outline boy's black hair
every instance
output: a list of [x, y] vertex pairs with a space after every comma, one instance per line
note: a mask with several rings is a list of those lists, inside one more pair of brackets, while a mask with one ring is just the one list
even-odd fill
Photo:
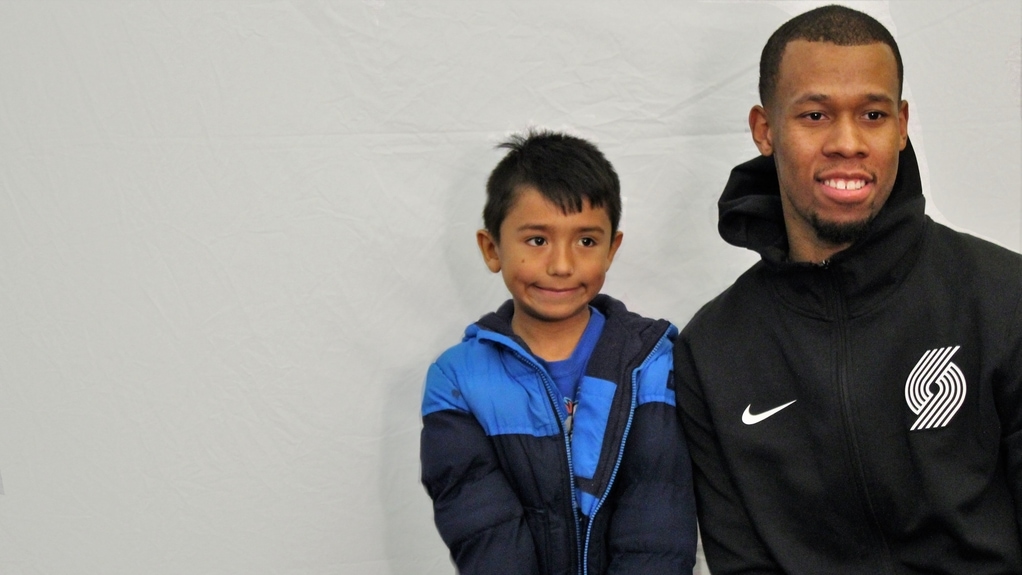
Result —
[[496, 243], [500, 242], [500, 226], [513, 205], [522, 186], [533, 186], [547, 199], [556, 205], [566, 214], [582, 212], [584, 199], [593, 208], [605, 208], [610, 219], [612, 234], [617, 231], [621, 213], [620, 185], [618, 176], [610, 163], [595, 145], [581, 138], [545, 130], [530, 130], [524, 135], [515, 134], [496, 148], [510, 150], [489, 175], [486, 188], [487, 199], [483, 212], [484, 226]]
[[900, 100], [903, 83], [903, 63], [897, 44], [890, 32], [878, 21], [867, 14], [840, 5], [828, 5], [801, 14], [788, 21], [775, 31], [768, 40], [762, 52], [760, 62], [759, 94], [762, 105], [769, 107], [774, 96], [782, 57], [787, 44], [795, 40], [804, 40], [812, 42], [827, 42], [842, 46], [858, 46], [876, 43], [883, 43], [890, 47], [897, 62], [898, 92]]

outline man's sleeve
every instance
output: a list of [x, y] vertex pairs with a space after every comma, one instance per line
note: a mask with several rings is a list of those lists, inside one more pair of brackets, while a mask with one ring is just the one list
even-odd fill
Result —
[[618, 493], [609, 527], [609, 575], [662, 575], [691, 574], [694, 565], [697, 540], [696, 520], [690, 460], [675, 409], [675, 393], [671, 371], [672, 358], [669, 352], [656, 359], [643, 373], [637, 399], [638, 403], [627, 441], [616, 487]]
[[708, 565], [714, 575], [742, 574], [746, 575], [783, 573], [772, 558], [749, 518], [725, 463], [710, 413], [701, 390], [701, 381], [683, 333], [675, 347], [675, 374], [678, 390], [678, 412], [692, 458], [694, 482], [702, 543]]
[[1008, 345], [1004, 355], [1006, 364], [1000, 375], [1000, 385], [995, 384], [995, 390], [1002, 427], [1002, 443], [1006, 459], [1006, 467], [1008, 483], [1012, 489], [1020, 539], [1022, 539], [1022, 299], [1017, 305], [1004, 340]]
[[428, 371], [423, 408], [423, 427], [420, 444], [420, 457], [422, 468], [422, 481], [433, 502], [435, 523], [461, 575], [539, 574], [533, 539], [524, 519], [522, 507], [500, 467], [491, 440], [461, 399], [457, 388], [436, 363]]

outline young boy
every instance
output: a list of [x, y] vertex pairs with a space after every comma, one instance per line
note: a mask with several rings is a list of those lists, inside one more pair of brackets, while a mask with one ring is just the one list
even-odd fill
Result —
[[435, 523], [462, 575], [670, 574], [691, 573], [695, 561], [696, 529], [689, 457], [676, 414], [671, 352], [677, 329], [665, 320], [651, 320], [627, 311], [623, 304], [599, 292], [623, 235], [618, 229], [621, 208], [619, 179], [607, 159], [588, 141], [558, 133], [532, 132], [500, 144], [509, 151], [488, 178], [483, 230], [476, 237], [485, 262], [491, 272], [501, 272], [512, 299], [467, 328], [462, 342], [446, 351], [428, 370], [422, 411], [424, 427], [421, 438], [422, 481], [434, 503]]

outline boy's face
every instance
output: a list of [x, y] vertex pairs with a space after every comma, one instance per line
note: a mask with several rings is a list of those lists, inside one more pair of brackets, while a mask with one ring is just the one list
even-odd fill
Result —
[[583, 330], [588, 318], [588, 303], [599, 293], [623, 235], [620, 231], [613, 234], [609, 217], [604, 208], [593, 209], [586, 201], [581, 212], [565, 214], [533, 187], [526, 186], [517, 190], [517, 198], [501, 225], [499, 245], [485, 229], [477, 232], [477, 240], [487, 266], [493, 273], [500, 271], [514, 301], [515, 310], [512, 326], [518, 334], [520, 328], [545, 328], [557, 324], [581, 323]]

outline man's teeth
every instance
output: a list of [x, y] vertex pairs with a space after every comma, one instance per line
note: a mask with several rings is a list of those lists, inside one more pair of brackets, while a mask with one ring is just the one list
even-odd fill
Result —
[[826, 186], [841, 190], [859, 190], [867, 184], [864, 180], [853, 180], [831, 179], [823, 181]]

